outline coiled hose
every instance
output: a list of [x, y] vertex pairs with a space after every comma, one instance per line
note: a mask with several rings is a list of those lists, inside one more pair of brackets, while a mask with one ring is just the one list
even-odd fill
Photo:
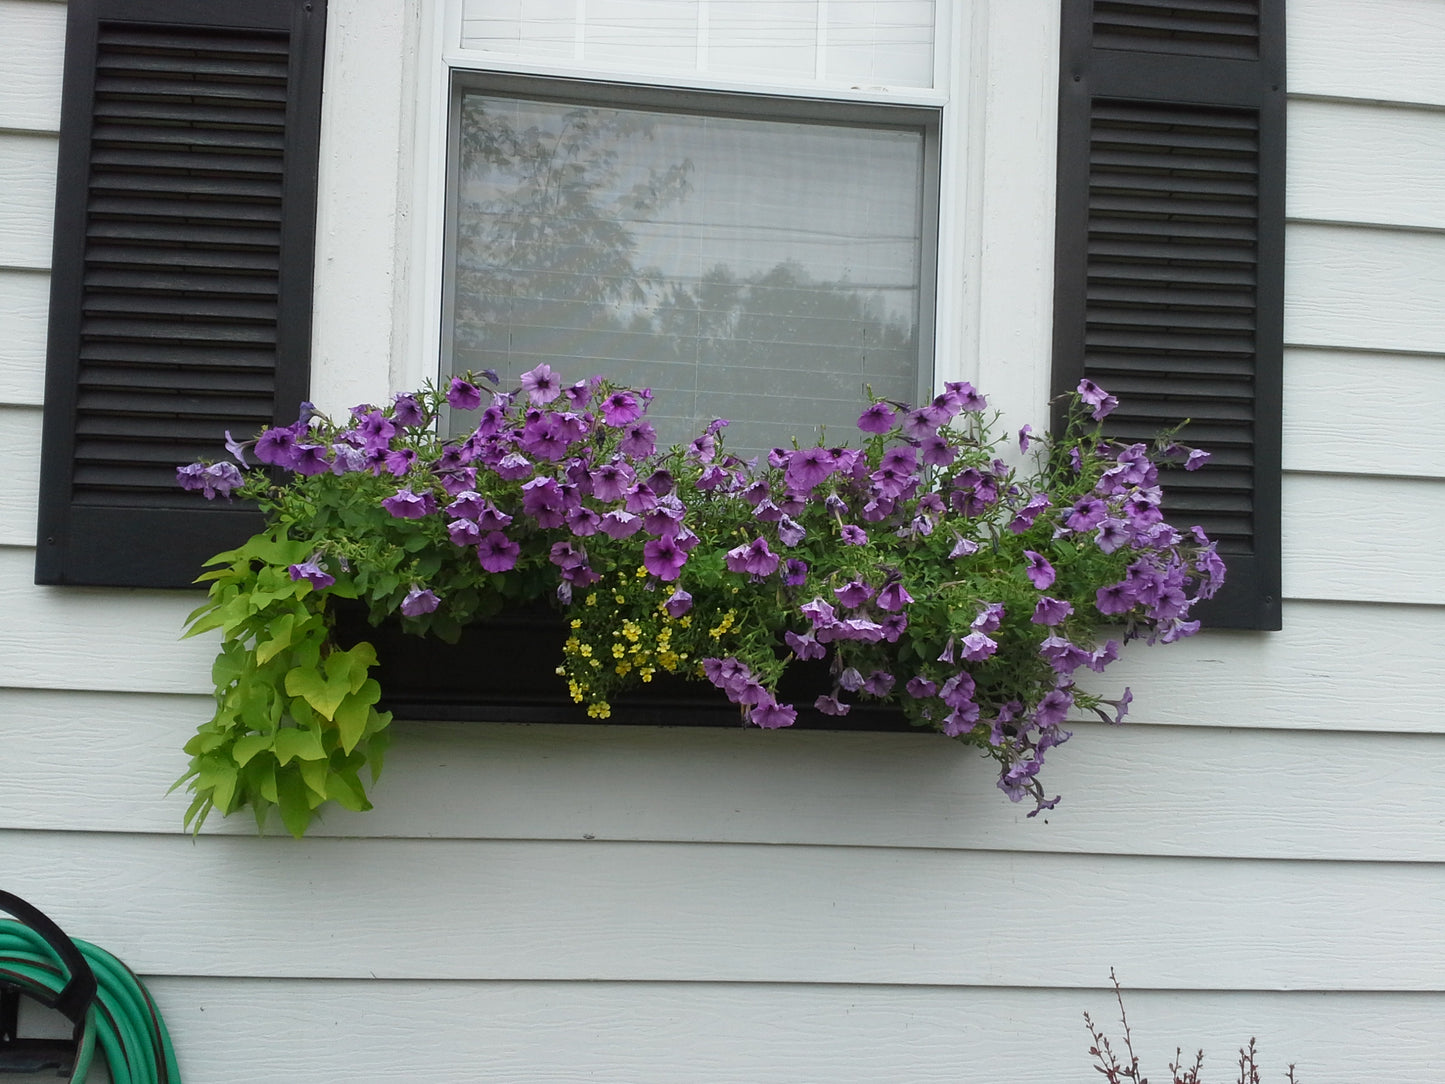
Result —
[[105, 1056], [113, 1084], [180, 1084], [181, 1080], [167, 1029], [160, 1013], [144, 984], [128, 967], [109, 952], [83, 940], [68, 938], [42, 913], [10, 893], [0, 892], [0, 909], [15, 915], [22, 921], [0, 920], [0, 982], [65, 1013], [76, 1023], [76, 1052], [69, 1080], [77, 1084], [86, 1080], [98, 1043]]

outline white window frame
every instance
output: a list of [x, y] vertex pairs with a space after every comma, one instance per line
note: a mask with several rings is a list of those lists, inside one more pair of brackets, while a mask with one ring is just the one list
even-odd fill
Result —
[[[312, 376], [313, 399], [332, 412], [434, 379], [441, 354], [447, 131], [452, 70], [460, 67], [616, 82], [618, 71], [531, 63], [460, 49], [461, 0], [330, 0], [323, 114]], [[793, 97], [895, 102], [943, 109], [942, 129], [934, 381], [970, 379], [988, 394], [1008, 426], [1045, 423], [1050, 366], [1059, 30], [1059, 0], [938, 0], [936, 90], [832, 90], [664, 75], [639, 83]]]

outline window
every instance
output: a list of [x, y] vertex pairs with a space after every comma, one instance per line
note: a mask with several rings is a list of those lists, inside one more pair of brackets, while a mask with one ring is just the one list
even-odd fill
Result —
[[[1059, 12], [1056, 3], [977, 0], [467, 0], [270, 0], [241, 8], [218, 0], [153, 0], [141, 12], [123, 0], [72, 0], [62, 144], [37, 578], [44, 582], [183, 587], [203, 558], [244, 538], [248, 516], [183, 498], [161, 481], [176, 463], [219, 448], [222, 432], [251, 430], [266, 416], [289, 423], [302, 396], [333, 412], [436, 377], [443, 362], [443, 260], [446, 249], [447, 136], [455, 86], [497, 92], [508, 78], [568, 86], [664, 88], [663, 113], [703, 115], [719, 95], [746, 99], [748, 120], [776, 101], [800, 124], [887, 128], [911, 110], [903, 127], [936, 128], [936, 183], [925, 150], [919, 244], [937, 249], [919, 256], [919, 379], [973, 381], [990, 392], [1010, 426], [1039, 422], [1047, 404]], [[260, 176], [282, 177], [280, 250], [273, 250], [275, 314], [260, 314], [259, 297], [193, 291], [174, 276], [213, 259], [254, 259], [261, 253], [199, 226], [211, 192], [151, 204], [180, 214], [190, 256], [164, 263], [166, 290], [113, 292], [106, 313], [81, 309], [98, 26], [137, 23], [159, 32], [222, 34], [247, 26], [288, 41], [281, 144], [241, 151], [236, 165], [266, 165], [268, 172], [233, 171], [228, 186], [262, 201], [238, 216], [278, 211]], [[80, 364], [83, 327], [119, 329], [117, 305], [140, 313], [162, 296], [186, 301], [169, 330], [215, 329], [232, 346], [250, 335], [275, 336], [246, 358], [228, 348], [224, 365], [86, 368]], [[254, 141], [253, 125], [224, 117], [197, 97], [189, 123], [159, 118], [173, 158], [200, 167], [222, 136]], [[83, 453], [118, 456], [121, 476], [145, 482], [124, 491], [83, 493], [74, 486]], [[268, 75], [265, 93], [221, 95], [226, 109], [245, 110], [277, 98], [280, 82]], [[165, 173], [203, 187], [222, 179], [199, 167]], [[131, 335], [126, 349], [155, 363], [154, 336]], [[140, 446], [121, 447], [110, 436], [137, 432], [136, 418], [152, 427]], [[144, 217], [106, 223], [154, 235], [164, 223]], [[211, 287], [260, 286], [259, 280], [215, 274]], [[213, 72], [226, 67], [200, 49], [186, 55]], [[181, 64], [165, 79], [195, 79]], [[765, 20], [773, 37], [760, 42], [756, 29]]]
[[541, 362], [578, 379], [596, 373], [657, 393], [649, 417], [663, 445], [686, 441], [715, 416], [730, 418], [729, 447], [754, 454], [822, 426], [842, 440], [851, 435], [865, 392], [915, 402], [931, 387], [934, 255], [937, 220], [938, 112], [909, 108], [695, 92], [683, 94], [637, 87], [462, 76], [453, 103], [448, 293], [450, 369], [492, 369], [510, 381]]

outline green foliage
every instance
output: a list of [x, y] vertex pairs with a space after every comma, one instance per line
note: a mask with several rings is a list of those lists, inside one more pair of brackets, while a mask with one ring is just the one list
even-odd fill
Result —
[[[222, 643], [211, 673], [216, 687], [216, 713], [184, 747], [191, 757], [189, 770], [179, 781], [195, 794], [185, 823], [197, 832], [213, 809], [225, 815], [249, 806], [262, 829], [273, 805], [287, 830], [300, 838], [317, 810], [328, 799], [355, 811], [372, 808], [359, 774], [370, 763], [373, 781], [379, 770], [391, 714], [375, 710], [382, 691], [370, 672], [376, 662], [375, 649], [365, 641], [343, 651], [330, 639], [324, 597], [306, 579], [292, 580], [287, 568], [308, 559], [312, 542], [287, 537], [286, 525], [280, 522], [237, 549], [218, 555], [210, 564], [222, 566], [202, 575], [210, 584], [209, 600], [188, 617], [188, 636], [219, 629]], [[355, 586], [339, 580], [327, 593], [334, 597], [355, 597]]]

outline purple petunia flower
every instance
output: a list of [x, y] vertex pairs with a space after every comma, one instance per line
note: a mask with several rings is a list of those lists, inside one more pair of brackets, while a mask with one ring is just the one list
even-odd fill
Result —
[[1105, 700], [1101, 702], [1113, 705], [1115, 709], [1115, 714], [1111, 722], [1116, 725], [1121, 724], [1133, 699], [1133, 694], [1127, 686], [1118, 700]]
[[1120, 614], [1132, 609], [1138, 599], [1138, 590], [1135, 585], [1126, 580], [1099, 588], [1096, 592], [1096, 607], [1101, 614]]
[[429, 491], [419, 495], [408, 488], [401, 488], [392, 496], [381, 500], [382, 506], [394, 517], [404, 519], [420, 519], [436, 511], [436, 500]]
[[874, 592], [873, 588], [862, 581], [854, 580], [843, 586], [834, 589], [834, 594], [842, 605], [849, 608], [855, 608], [861, 605], [873, 596]]
[[493, 465], [493, 470], [497, 476], [505, 480], [512, 481], [528, 478], [533, 472], [533, 464], [524, 456], [517, 452], [511, 452], [504, 456]]
[[458, 410], [467, 411], [477, 409], [481, 402], [481, 393], [477, 387], [459, 377], [453, 377], [449, 385], [446, 395], [449, 405]]
[[522, 486], [524, 513], [530, 516], [543, 528], [561, 527], [565, 521], [565, 513], [567, 506], [562, 490], [554, 479], [545, 477], [537, 477]]
[[810, 619], [814, 629], [833, 623], [836, 619], [836, 612], [833, 606], [820, 597], [818, 597], [798, 608], [802, 614]]
[[790, 492], [806, 495], [832, 474], [835, 466], [835, 459], [832, 452], [822, 447], [814, 447], [788, 452], [784, 482]]
[[789, 558], [785, 563], [782, 579], [785, 586], [800, 586], [806, 583], [808, 572], [808, 566], [806, 562], [796, 558]]
[[1022, 534], [1031, 527], [1040, 513], [1046, 508], [1051, 506], [1052, 502], [1046, 495], [1041, 493], [1034, 495], [1024, 507], [1019, 510], [1009, 525], [1009, 529], [1016, 534]]
[[1005, 608], [1002, 603], [990, 602], [980, 609], [976, 617], [970, 625], [973, 630], [991, 634], [998, 629], [1005, 614]]
[[942, 722], [942, 732], [948, 737], [958, 737], [971, 731], [980, 717], [980, 709], [976, 703], [970, 701], [956, 706]]
[[900, 581], [894, 581], [884, 586], [878, 595], [877, 604], [880, 608], [886, 611], [899, 611], [914, 600], [904, 587]]
[[827, 649], [821, 644], [817, 642], [812, 631], [799, 634], [787, 629], [784, 633], [784, 639], [788, 646], [799, 660], [820, 659], [826, 655]]
[[649, 422], [641, 421], [629, 428], [619, 446], [619, 450], [624, 454], [636, 459], [646, 458], [654, 453], [656, 436], [655, 429]]
[[934, 696], [937, 692], [937, 684], [922, 675], [918, 675], [910, 679], [906, 684], [905, 689], [910, 696], [916, 699], [924, 699]]
[[895, 679], [892, 674], [881, 670], [874, 670], [863, 684], [862, 689], [867, 694], [880, 698], [888, 696], [895, 684]]
[[556, 399], [562, 392], [560, 379], [547, 364], [543, 363], [519, 377], [522, 389], [527, 392], [530, 400], [535, 406], [542, 406]]
[[1058, 624], [1073, 613], [1073, 607], [1069, 602], [1045, 596], [1041, 596], [1036, 605], [1035, 610], [1031, 618], [1032, 623], [1051, 626]]
[[1095, 420], [1101, 420], [1111, 412], [1118, 404], [1117, 399], [1106, 392], [1091, 380], [1084, 378], [1078, 386], [1077, 391], [1083, 401], [1094, 409], [1091, 416]]
[[601, 524], [601, 517], [594, 510], [580, 505], [569, 509], [565, 514], [565, 524], [575, 537], [589, 537], [597, 533]]
[[957, 559], [975, 554], [980, 548], [977, 542], [960, 536], [956, 536], [955, 544], [948, 554], [949, 559]]
[[400, 605], [400, 610], [402, 614], [413, 617], [432, 612], [438, 608], [440, 601], [438, 597], [432, 590], [423, 588], [414, 584]]
[[1199, 449], [1192, 449], [1189, 453], [1184, 465], [1185, 471], [1193, 471], [1199, 469], [1208, 461], [1211, 456], [1210, 452]]
[[520, 552], [520, 546], [500, 531], [493, 531], [481, 539], [477, 546], [477, 553], [480, 566], [486, 571], [495, 573], [508, 571], [514, 568]]
[[998, 643], [985, 633], [975, 630], [966, 635], [961, 642], [962, 653], [964, 658], [969, 661], [981, 661], [990, 657], [998, 650]]
[[280, 427], [265, 430], [257, 440], [253, 450], [258, 460], [266, 464], [289, 469], [295, 464], [297, 437], [295, 433], [290, 427]]
[[307, 561], [288, 566], [288, 571], [292, 580], [298, 582], [304, 579], [316, 590], [321, 590], [335, 583], [335, 578], [319, 566], [319, 556], [314, 556]]
[[855, 525], [850, 524], [840, 527], [840, 541], [850, 545], [867, 545], [869, 540], [865, 530]]
[[393, 419], [395, 424], [405, 427], [413, 427], [421, 425], [425, 419], [425, 415], [420, 403], [413, 394], [399, 394], [394, 398], [393, 409]]
[[1026, 559], [1026, 574], [1035, 587], [1041, 591], [1046, 589], [1053, 584], [1056, 578], [1056, 572], [1048, 560], [1040, 554], [1032, 550], [1025, 550], [1024, 555]]
[[635, 422], [643, 415], [643, 405], [631, 391], [621, 390], [613, 393], [604, 400], [600, 408], [605, 424], [613, 428], [621, 428]]
[[1079, 499], [1074, 505], [1065, 521], [1066, 526], [1075, 531], [1085, 531], [1094, 529], [1104, 522], [1108, 514], [1108, 506], [1104, 501], [1094, 497], [1085, 496]]
[[480, 541], [482, 532], [475, 521], [467, 519], [455, 519], [448, 524], [448, 534], [452, 542], [456, 545], [462, 547], [474, 545]]
[[948, 466], [955, 461], [957, 454], [953, 446], [941, 435], [933, 434], [924, 438], [922, 442], [922, 462], [927, 465], [939, 467]]
[[360, 449], [349, 444], [337, 443], [331, 446], [332, 461], [330, 468], [334, 475], [339, 476], [364, 470], [367, 466], [366, 454]]
[[864, 410], [858, 421], [857, 426], [861, 431], [879, 434], [887, 433], [893, 426], [894, 420], [894, 410], [888, 403], [878, 402]]
[[244, 452], [246, 448], [251, 446], [253, 442], [239, 442], [234, 439], [230, 431], [225, 430], [225, 447], [241, 466], [249, 466], [246, 460]]
[[601, 465], [590, 473], [594, 496], [599, 500], [606, 501], [620, 500], [637, 479], [632, 468], [620, 459], [616, 459]]
[[329, 446], [318, 444], [298, 444], [294, 445], [294, 459], [291, 469], [303, 476], [309, 477], [328, 472], [330, 467], [327, 457]]
[[762, 728], [774, 729], [793, 725], [796, 719], [796, 710], [789, 705], [780, 704], [769, 697], [753, 708], [750, 717], [752, 722]]
[[615, 539], [622, 539], [630, 536], [642, 528], [643, 524], [642, 518], [620, 509], [605, 513], [601, 519], [600, 530], [609, 537]]
[[1065, 689], [1056, 688], [1052, 690], [1041, 699], [1035, 709], [1034, 718], [1035, 724], [1041, 727], [1053, 725], [1063, 722], [1067, 715], [1068, 710], [1073, 704], [1073, 694]]
[[779, 558], [771, 552], [764, 538], [758, 537], [751, 543], [741, 545], [727, 552], [726, 557], [727, 568], [736, 573], [748, 573], [756, 577], [768, 576], [778, 567]]
[[667, 613], [674, 618], [682, 617], [692, 608], [693, 598], [691, 593], [679, 588], [674, 590], [664, 604]]
[[1089, 665], [1092, 657], [1088, 652], [1063, 637], [1051, 634], [1040, 643], [1038, 653], [1057, 673], [1065, 675], [1071, 674], [1081, 666]]
[[851, 705], [839, 701], [835, 696], [827, 695], [819, 695], [814, 702], [815, 709], [824, 714], [832, 716], [846, 716], [851, 709]]
[[966, 381], [960, 382], [945, 382], [945, 393], [957, 406], [960, 411], [977, 413], [987, 409], [987, 398], [977, 391], [972, 384]]
[[680, 549], [672, 538], [662, 538], [649, 541], [643, 547], [644, 556], [643, 563], [647, 570], [664, 582], [675, 581], [687, 559], [686, 553]]

